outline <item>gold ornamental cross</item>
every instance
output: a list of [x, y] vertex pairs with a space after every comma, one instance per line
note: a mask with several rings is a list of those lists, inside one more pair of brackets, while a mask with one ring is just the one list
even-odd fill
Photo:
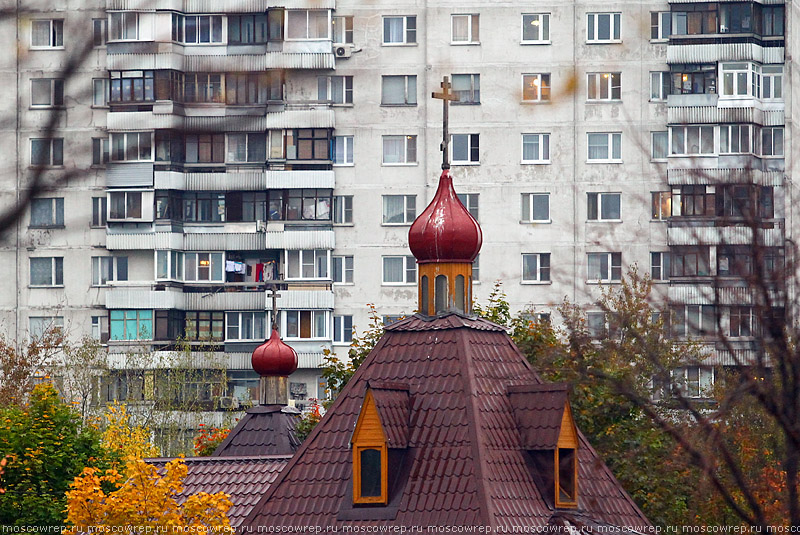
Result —
[[439, 149], [443, 152], [442, 169], [445, 170], [450, 168], [449, 159], [449, 101], [458, 101], [459, 97], [451, 92], [451, 84], [448, 76], [444, 76], [441, 84], [442, 92], [432, 92], [432, 98], [443, 100], [443, 139]]

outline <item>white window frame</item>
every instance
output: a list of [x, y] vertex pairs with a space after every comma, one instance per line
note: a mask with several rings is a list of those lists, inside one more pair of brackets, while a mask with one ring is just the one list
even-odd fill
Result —
[[350, 345], [352, 341], [353, 331], [353, 315], [335, 315], [333, 317], [333, 345]]
[[[30, 201], [31, 218], [29, 227], [34, 228], [62, 228], [65, 226], [64, 219], [64, 197], [48, 197], [46, 198], [35, 198]], [[49, 212], [49, 222], [42, 223], [34, 222], [34, 205], [47, 206], [46, 210]]]
[[332, 257], [332, 279], [334, 284], [339, 285], [350, 285], [354, 284], [354, 259], [353, 255], [337, 255]]
[[[350, 135], [340, 136], [333, 136], [333, 166], [341, 167], [354, 165], [354, 157], [353, 153], [354, 149], [354, 135]], [[337, 159], [340, 153], [339, 149], [341, 146], [341, 153], [342, 159]]]
[[754, 136], [754, 130], [750, 124], [728, 124], [719, 126], [719, 154], [753, 154]]
[[[224, 337], [225, 341], [248, 341], [257, 340], [262, 341], [269, 336], [271, 327], [269, 321], [269, 313], [261, 311], [233, 311], [225, 313], [225, 332]], [[245, 321], [242, 320], [246, 320], [250, 322], [252, 333], [252, 337], [243, 337], [243, 328]], [[256, 326], [258, 321], [262, 322], [261, 329], [259, 333]], [[230, 336], [235, 328], [234, 337]]]
[[[184, 252], [172, 250], [156, 250], [154, 253], [154, 280], [159, 280], [184, 281], [184, 267], [185, 261], [184, 256]], [[159, 271], [159, 257], [165, 258], [165, 276], [160, 276]]]
[[[30, 78], [31, 90], [31, 102], [30, 107], [33, 109], [38, 109], [59, 108], [64, 106], [64, 80], [60, 78]], [[34, 84], [40, 84], [48, 86], [47, 91], [49, 95], [49, 102], [42, 104], [37, 104], [33, 102], [34, 88]]]
[[[416, 35], [418, 30], [416, 18], [416, 15], [391, 15], [382, 17], [382, 46], [407, 46], [416, 45], [417, 43]], [[403, 19], [403, 28], [402, 33], [403, 37], [401, 41], [387, 41], [386, 23], [387, 19]], [[408, 23], [413, 19], [413, 25]], [[414, 26], [411, 28], [408, 26]]]
[[[614, 43], [618, 43], [622, 42], [621, 37], [621, 12], [594, 12], [592, 13], [587, 13], [587, 25], [586, 42], [591, 44]], [[601, 17], [609, 17], [609, 32], [610, 37], [607, 39], [600, 39], [598, 36]]]
[[[269, 143], [269, 139], [268, 134], [261, 132], [256, 133], [252, 132], [247, 133], [243, 132], [231, 133], [226, 134], [225, 142], [226, 144], [225, 157], [227, 163], [244, 164], [263, 164], [268, 159], [269, 153], [268, 147]], [[244, 159], [240, 159], [238, 152], [234, 150], [234, 143], [232, 138], [241, 139], [242, 135], [244, 138], [244, 144], [245, 152]], [[261, 144], [263, 149], [263, 158], [258, 158], [250, 159], [251, 150], [251, 143], [257, 144]]]
[[[331, 280], [331, 251], [327, 249], [309, 249], [307, 250], [285, 250], [285, 280]], [[305, 273], [310, 269], [310, 274]]]
[[[656, 221], [667, 221], [672, 214], [672, 191], [656, 191], [651, 193], [651, 220]], [[664, 206], [666, 200], [666, 209]]]
[[480, 253], [475, 258], [472, 263], [472, 278], [471, 280], [473, 284], [480, 284]]
[[[587, 101], [594, 102], [621, 101], [621, 72], [594, 72], [592, 73], [587, 73]], [[605, 90], [605, 96], [602, 95]]]
[[[535, 192], [533, 193], [523, 193], [521, 196], [521, 223], [551, 223], [550, 196], [550, 192]], [[543, 214], [536, 214], [534, 199], [536, 198], [545, 198], [547, 202], [547, 211], [546, 218], [536, 218], [535, 216]]]
[[784, 76], [784, 69], [783, 65], [764, 65], [762, 68], [762, 74], [761, 93], [758, 97], [766, 101], [783, 101], [784, 99], [782, 88], [782, 84]]
[[[551, 163], [550, 156], [550, 133], [523, 133], [521, 139], [522, 143], [521, 148], [521, 163], [538, 165]], [[526, 144], [535, 144], [536, 146], [537, 158], [533, 159], [525, 159], [525, 150]], [[534, 143], [534, 139], [537, 141]]]
[[[416, 195], [406, 195], [382, 195], [382, 225], [392, 226], [395, 225], [399, 226], [412, 224], [416, 218]], [[387, 213], [388, 203], [391, 200], [398, 200], [402, 198], [403, 207], [402, 216], [402, 221], [390, 221]]]
[[[219, 283], [224, 282], [225, 276], [225, 252], [184, 252], [184, 282], [201, 282], [199, 283], [214, 282]], [[209, 275], [207, 279], [201, 279], [199, 275], [201, 266], [200, 267], [201, 255], [208, 255], [208, 259], [209, 263], [208, 267]], [[214, 271], [213, 266], [215, 260], [220, 262], [220, 279], [213, 279]], [[191, 257], [195, 257], [194, 266], [194, 273], [190, 274], [187, 265]]]
[[[521, 284], [551, 284], [551, 253], [521, 253]], [[525, 276], [526, 268], [525, 270], [526, 260], [536, 258], [536, 271], [533, 278], [526, 278]], [[543, 263], [548, 264], [544, 267]]]
[[[110, 134], [111, 143], [110, 148], [111, 162], [150, 162], [154, 161], [154, 132], [120, 132]], [[128, 145], [134, 138], [136, 135], [137, 151], [137, 158], [128, 158]], [[142, 157], [141, 140], [149, 138], [149, 157]], [[123, 154], [123, 158], [116, 158], [115, 141], [121, 139]]]
[[[714, 385], [716, 380], [714, 367], [704, 366], [689, 366], [673, 369], [670, 374], [672, 382], [683, 397], [693, 399], [703, 399], [711, 397], [710, 388]], [[689, 390], [689, 369], [697, 370], [698, 379], [697, 382], [697, 390]]]
[[[459, 97], [459, 101], [452, 101], [451, 105], [476, 105], [480, 104], [480, 74], [474, 73], [459, 73], [457, 74], [451, 74], [453, 93]], [[456, 77], [467, 77], [466, 80], [468, 81], [469, 89], [456, 89]], [[467, 98], [460, 98], [463, 96]]]
[[[35, 288], [60, 287], [64, 287], [64, 280], [63, 257], [30, 257], [29, 268], [29, 277], [30, 287]], [[49, 282], [38, 284], [34, 284], [32, 273], [33, 261], [49, 260], [50, 268]], [[39, 262], [43, 264], [47, 262]]]
[[[587, 163], [622, 163], [621, 132], [587, 132]], [[591, 140], [593, 136], [598, 136], [597, 139], [601, 136], [605, 136], [606, 158], [591, 158]], [[614, 157], [615, 149], [616, 147], [619, 153], [619, 157]]]
[[[30, 157], [30, 167], [62, 167], [64, 164], [64, 138], [30, 138], [30, 145], [31, 152]], [[42, 142], [48, 145], [48, 161], [45, 163], [34, 163], [33, 159], [35, 142]]]
[[[758, 98], [760, 93], [761, 83], [761, 69], [759, 65], [751, 62], [734, 62], [727, 61], [719, 63], [719, 67], [718, 90], [720, 99], [753, 98]], [[726, 83], [726, 78], [730, 78], [730, 91], [727, 90]], [[739, 86], [740, 80], [743, 80], [745, 85], [743, 92]]]
[[[468, 133], [466, 134], [451, 134], [450, 147], [451, 164], [456, 165], [480, 165], [480, 142], [478, 133]], [[456, 159], [456, 144], [466, 142], [467, 159]]]
[[333, 198], [333, 225], [353, 225], [353, 195], [335, 195]]
[[[536, 45], [545, 44], [551, 44], [550, 35], [550, 13], [522, 13], [521, 40], [521, 44], [525, 45], [532, 44]], [[540, 38], [538, 39], [525, 39], [526, 16], [529, 18], [527, 24], [538, 26]]]
[[[108, 28], [108, 18], [92, 19], [93, 41], [93, 46], [96, 48], [105, 48], [109, 37]], [[100, 37], [99, 42], [97, 38], [98, 33]]]
[[[64, 49], [64, 19], [33, 19], [31, 22], [31, 50], [54, 49]], [[34, 26], [38, 23], [43, 23], [47, 22], [49, 27], [48, 32], [48, 45], [34, 45]], [[60, 43], [58, 42], [60, 36]]]
[[[135, 11], [110, 11], [108, 14], [108, 42], [138, 41], [140, 33], [139, 23], [140, 25], [139, 13]], [[133, 36], [128, 35], [127, 31], [130, 23], [127, 19], [133, 18]]]
[[[608, 283], [621, 282], [622, 274], [621, 252], [591, 252], [587, 254], [587, 283]], [[592, 278], [591, 267], [591, 257], [596, 257], [601, 263], [599, 267], [600, 270], [598, 278]], [[607, 272], [604, 274], [602, 271], [603, 267], [601, 262], [605, 259]]]
[[[384, 135], [382, 138], [382, 166], [388, 166], [417, 165], [417, 135]], [[396, 142], [402, 138], [403, 143], [403, 161], [393, 162], [387, 162], [386, 159], [387, 152], [386, 151], [386, 143], [389, 141]]]
[[[227, 17], [222, 15], [202, 14], [192, 13], [194, 14], [177, 14], [173, 13], [173, 23], [177, 23], [179, 26], [178, 32], [179, 42], [183, 44], [205, 46], [215, 46], [223, 44], [227, 42]], [[209, 41], [201, 41], [199, 20], [203, 17], [209, 17]], [[190, 18], [196, 18], [196, 40], [192, 41], [187, 41], [186, 22]], [[221, 29], [219, 40], [214, 40], [214, 33], [213, 26], [215, 17], [220, 17]], [[175, 33], [175, 28], [172, 28], [173, 34]]]
[[[95, 287], [108, 286], [108, 282], [123, 281], [128, 281], [128, 256], [93, 256], [91, 259], [91, 271], [92, 277], [91, 286]], [[125, 265], [125, 277], [121, 279], [120, 274], [119, 265], [122, 261]]]
[[[622, 221], [621, 215], [622, 211], [621, 192], [587, 192], [587, 221], [598, 222], [618, 222]], [[612, 217], [607, 218], [602, 215], [608, 203], [612, 203], [612, 207], [615, 201], [619, 211], [619, 217], [614, 218]], [[592, 218], [590, 211], [591, 199], [594, 198], [596, 210], [596, 217]]]
[[[669, 152], [671, 156], [699, 156], [712, 155], [716, 154], [715, 147], [714, 132], [716, 129], [710, 125], [679, 125], [679, 126], [669, 126]], [[692, 147], [689, 147], [689, 137], [692, 133], [697, 129], [698, 152], [690, 152]], [[710, 152], [704, 152], [703, 146], [705, 141], [706, 145], [710, 144]], [[678, 146], [675, 140], [679, 140], [678, 135], [682, 136], [682, 146]], [[711, 136], [710, 142], [707, 136]]]
[[[336, 76], [322, 76], [318, 77], [318, 100], [328, 102], [332, 105], [345, 106], [353, 106], [353, 75], [338, 75]], [[341, 95], [341, 99], [336, 99], [337, 94]]]
[[[417, 95], [417, 75], [382, 75], [381, 80], [381, 106], [417, 106], [418, 102]], [[404, 92], [403, 102], [386, 102], [386, 97], [385, 84], [388, 78], [403, 78]], [[413, 79], [413, 90], [410, 88], [412, 79]]]
[[106, 195], [101, 197], [92, 197], [92, 212], [91, 227], [98, 228], [103, 228], [107, 226], [106, 220], [107, 216], [107, 199]]
[[[521, 102], [526, 103], [549, 102], [551, 98], [552, 87], [551, 84], [551, 73], [522, 73], [522, 81]], [[536, 98], [526, 98], [526, 87], [536, 87]]]
[[[650, 42], [664, 42], [668, 41], [671, 34], [671, 25], [672, 15], [670, 11], [653, 11], [651, 14], [651, 27]], [[655, 16], [655, 24], [652, 22]]]
[[672, 74], [668, 71], [650, 71], [650, 101], [657, 102], [667, 101], [672, 87]]
[[354, 18], [352, 15], [346, 16], [340, 16], [332, 15], [331, 18], [331, 33], [330, 33], [332, 42], [336, 44], [354, 44], [354, 38], [353, 24]]
[[655, 251], [650, 253], [650, 274], [652, 282], [668, 282], [670, 275], [670, 251]]
[[[144, 192], [140, 190], [131, 190], [117, 191], [108, 191], [107, 209], [108, 207], [107, 221], [120, 221], [129, 219], [138, 220], [142, 220], [145, 214], [144, 200], [148, 197], [143, 194]], [[112, 197], [117, 195], [123, 195], [124, 199], [123, 203], [125, 207], [125, 213], [124, 217], [112, 217], [110, 211], [114, 203], [112, 201]], [[139, 195], [139, 200], [138, 204], [140, 209], [140, 215], [138, 216], [129, 215], [128, 210], [128, 195]]]
[[[332, 14], [330, 9], [323, 10], [315, 9], [285, 9], [284, 24], [284, 41], [315, 41], [330, 40], [331, 36], [331, 16]], [[289, 22], [290, 14], [304, 12], [305, 12], [306, 23], [305, 30], [305, 37], [289, 37]], [[327, 16], [326, 31], [326, 35], [322, 36], [311, 36], [311, 29], [310, 12], [326, 11]], [[223, 31], [226, 25], [223, 23]]]
[[[480, 44], [480, 15], [476, 13], [470, 13], [468, 14], [451, 14], [451, 45], [473, 45]], [[455, 30], [456, 20], [460, 19], [465, 17], [467, 20], [467, 38], [464, 40], [456, 40]], [[477, 25], [477, 32], [475, 31]]]
[[[404, 255], [387, 255], [382, 257], [382, 285], [389, 286], [404, 286], [415, 285], [417, 281], [416, 266], [416, 260], [414, 256]], [[387, 261], [398, 261], [402, 262], [402, 281], [387, 281], [386, 277]]]
[[[110, 80], [107, 78], [94, 78], [92, 81], [92, 107], [99, 108], [103, 108], [108, 107], [110, 95]], [[98, 96], [100, 96], [100, 102], [98, 102]]]
[[[651, 159], [654, 161], [666, 161], [669, 155], [669, 130], [663, 131], [651, 132]], [[656, 150], [657, 144], [656, 137], [663, 137], [663, 154], [656, 154]]]
[[[759, 152], [762, 157], [767, 158], [783, 158], [785, 151], [785, 130], [783, 126], [777, 126], [773, 127], [761, 127], [758, 136]], [[769, 150], [767, 150], [767, 140], [769, 140]], [[780, 144], [778, 145], [776, 141], [779, 137]], [[780, 131], [780, 136], [775, 135]], [[779, 150], [775, 149], [779, 146]]]
[[473, 218], [478, 222], [479, 210], [479, 193], [457, 193], [457, 197]]
[[[283, 310], [281, 316], [281, 323], [284, 340], [319, 340], [330, 339], [328, 331], [330, 327], [329, 311], [321, 310]], [[301, 313], [309, 313], [311, 316], [311, 331], [312, 336], [305, 338], [300, 336]], [[298, 331], [296, 334], [289, 332], [289, 317], [296, 315]], [[321, 334], [317, 328], [321, 326], [324, 331]]]
[[[55, 328], [59, 328], [63, 330], [64, 326], [64, 320], [63, 316], [29, 316], [28, 321], [28, 333], [31, 338], [39, 338], [46, 332]], [[39, 324], [37, 329], [34, 329], [30, 320], [37, 320], [33, 323]]]

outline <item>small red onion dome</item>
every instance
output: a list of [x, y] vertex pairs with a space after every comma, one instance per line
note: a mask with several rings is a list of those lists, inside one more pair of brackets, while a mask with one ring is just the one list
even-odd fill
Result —
[[482, 243], [482, 232], [480, 226], [459, 200], [454, 190], [452, 180], [448, 170], [444, 170], [440, 178], [438, 188], [432, 201], [414, 222], [409, 231], [409, 246], [418, 263], [447, 262], [471, 263], [479, 253]]
[[296, 370], [298, 365], [298, 358], [295, 350], [286, 344], [281, 340], [277, 330], [273, 329], [270, 338], [254, 350], [251, 357], [252, 368], [262, 377], [271, 376], [288, 376]]

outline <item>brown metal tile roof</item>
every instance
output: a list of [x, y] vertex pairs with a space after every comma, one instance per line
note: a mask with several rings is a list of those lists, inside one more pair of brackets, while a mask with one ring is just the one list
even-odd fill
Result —
[[298, 448], [300, 444], [295, 435], [295, 427], [300, 413], [296, 409], [274, 405], [267, 406], [256, 406], [247, 410], [245, 415], [213, 453], [212, 456], [248, 456], [271, 455], [292, 455]]
[[[529, 455], [523, 446], [508, 393], [509, 387], [542, 383], [502, 328], [487, 321], [454, 314], [433, 319], [414, 316], [391, 325], [328, 412], [246, 520], [242, 526], [274, 525], [325, 526], [348, 524], [383, 524], [412, 526], [445, 525], [482, 525], [511, 528], [515, 526], [542, 527], [552, 520], [555, 512], [541, 496], [529, 467]], [[404, 383], [409, 387], [408, 444], [402, 466], [395, 468], [406, 477], [387, 506], [380, 508], [352, 508], [352, 455], [348, 444], [368, 386], [380, 381]], [[581, 434], [579, 453], [579, 513], [594, 522], [626, 526], [648, 526], [648, 522]]]
[[[233, 505], [227, 513], [232, 526], [239, 526], [247, 515], [277, 477], [281, 470], [287, 466], [291, 456], [255, 456], [246, 458], [240, 457], [192, 457], [184, 459], [187, 466], [187, 475], [183, 481], [183, 489], [177, 498], [180, 504], [189, 496], [199, 492], [217, 493], [221, 491], [229, 494]], [[161, 469], [172, 459], [168, 458], [147, 459], [147, 462]]]
[[404, 448], [408, 447], [409, 429], [409, 400], [408, 385], [382, 382], [370, 382], [370, 386], [383, 430], [386, 434], [387, 446], [391, 448]]
[[565, 406], [568, 399], [568, 387], [564, 384], [540, 384], [536, 385], [525, 385], [511, 386], [507, 389], [515, 421], [523, 447], [528, 450], [554, 449], [557, 444]]

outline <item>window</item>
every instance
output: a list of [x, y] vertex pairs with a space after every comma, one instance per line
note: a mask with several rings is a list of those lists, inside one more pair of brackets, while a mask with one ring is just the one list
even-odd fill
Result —
[[228, 23], [228, 44], [262, 44], [268, 42], [268, 15], [263, 14], [243, 15], [228, 15], [227, 19]]
[[651, 32], [650, 39], [653, 41], [664, 41], [668, 40], [671, 33], [671, 13], [667, 11], [665, 12], [651, 12]]
[[613, 253], [587, 253], [588, 277], [588, 282], [619, 282], [621, 279], [621, 253], [617, 252]]
[[382, 76], [382, 94], [381, 105], [417, 105], [417, 79], [416, 75], [392, 75], [390, 76]]
[[266, 329], [267, 329], [266, 312], [228, 312], [226, 315], [226, 340], [264, 340], [267, 335]]
[[93, 47], [104, 47], [109, 38], [107, 19], [103, 18], [103, 19], [92, 19], [93, 35]]
[[784, 156], [784, 127], [763, 127], [761, 130], [761, 156]]
[[668, 157], [669, 147], [669, 140], [668, 131], [661, 131], [659, 132], [651, 132], [651, 156], [653, 160], [664, 160]]
[[185, 15], [173, 14], [173, 33], [172, 37], [174, 41], [182, 42], [188, 44], [199, 44], [222, 43], [222, 21], [223, 17], [220, 15]]
[[621, 133], [587, 133], [588, 149], [588, 160], [596, 162], [608, 162], [621, 160]]
[[96, 107], [103, 107], [108, 106], [110, 92], [109, 79], [106, 78], [92, 79], [93, 97], [92, 105]]
[[779, 65], [780, 66], [762, 66], [762, 79], [761, 90], [762, 92], [760, 96], [763, 100], [783, 100], [782, 90], [783, 66]]
[[318, 101], [330, 101], [331, 104], [353, 104], [353, 76], [322, 76], [317, 78], [318, 84]]
[[37, 198], [31, 200], [31, 210], [30, 227], [64, 227], [64, 198]]
[[110, 340], [151, 340], [153, 335], [153, 312], [150, 310], [110, 310]]
[[460, 193], [456, 195], [464, 206], [476, 221], [478, 221], [479, 207], [478, 202], [479, 198], [479, 194], [475, 193], [474, 194], [466, 193]]
[[31, 42], [31, 48], [59, 48], [64, 46], [63, 35], [63, 20], [31, 20], [32, 27]]
[[329, 34], [330, 30], [329, 10], [286, 10], [286, 40], [324, 40], [330, 38]]
[[333, 165], [353, 165], [354, 161], [353, 152], [354, 136], [334, 136], [333, 141]]
[[223, 253], [187, 253], [184, 253], [184, 272], [186, 281], [198, 281], [223, 282], [223, 270], [224, 266], [223, 257]]
[[522, 195], [522, 199], [521, 222], [550, 222], [549, 199], [549, 193], [528, 193]]
[[184, 192], [182, 200], [183, 211], [183, 220], [187, 222], [222, 222], [225, 218], [225, 194], [216, 192]]
[[672, 382], [681, 395], [687, 398], [706, 398], [711, 397], [711, 388], [715, 382], [714, 367], [694, 366], [688, 367], [682, 367], [671, 371]]
[[682, 11], [672, 11], [672, 35], [690, 35], [713, 34], [717, 33], [717, 4], [702, 4], [698, 5], [681, 7]]
[[714, 305], [686, 305], [672, 307], [670, 324], [673, 336], [705, 336], [714, 334], [716, 330], [716, 313]]
[[651, 279], [654, 281], [668, 281], [670, 272], [670, 252], [650, 252], [651, 264]]
[[116, 257], [110, 256], [108, 257], [91, 257], [92, 273], [92, 286], [101, 286], [106, 285], [108, 281], [128, 281], [128, 256], [122, 256]]
[[522, 134], [522, 163], [527, 164], [550, 163], [550, 158], [549, 150], [550, 142], [550, 133], [540, 133], [538, 134]]
[[721, 63], [720, 68], [722, 80], [722, 89], [720, 95], [723, 97], [758, 96], [759, 92], [761, 76], [760, 69], [757, 65], [750, 63]]
[[109, 335], [109, 328], [108, 317], [104, 315], [105, 316], [91, 316], [91, 337], [103, 343], [107, 342]]
[[453, 93], [458, 97], [458, 101], [453, 101], [450, 103], [456, 105], [469, 104], [480, 104], [480, 74], [451, 74]]
[[224, 312], [185, 312], [185, 327], [184, 336], [187, 341], [222, 341], [224, 330]]
[[586, 313], [586, 323], [588, 334], [593, 338], [599, 338], [607, 336], [608, 331], [606, 321], [606, 314], [603, 312], [592, 311]]
[[755, 6], [751, 4], [735, 4], [733, 5], [719, 4], [719, 33], [748, 33], [753, 32], [755, 28], [753, 11]]
[[382, 258], [383, 264], [383, 284], [412, 284], [416, 283], [416, 264], [415, 257], [411, 256], [385, 256]]
[[475, 259], [472, 263], [472, 282], [475, 283], [479, 282], [480, 276], [480, 255], [478, 254]]
[[417, 135], [388, 135], [382, 137], [383, 145], [383, 164], [412, 164], [417, 163]]
[[479, 134], [452, 134], [450, 146], [451, 148], [451, 159], [453, 164], [475, 164], [479, 163]]
[[347, 196], [333, 196], [333, 203], [334, 209], [333, 222], [335, 224], [353, 224], [353, 198], [352, 194]]
[[651, 192], [652, 220], [666, 220], [671, 216], [672, 196], [670, 191], [662, 191], [660, 192]]
[[[679, 215], [684, 216], [715, 216], [715, 194], [711, 187], [686, 185], [681, 187], [679, 199], [672, 199], [678, 209], [679, 207]], [[672, 212], [675, 213], [675, 207]]]
[[111, 220], [134, 219], [138, 219], [142, 218], [142, 191], [113, 191], [109, 193], [109, 201], [110, 207], [108, 217]]
[[203, 134], [201, 135], [185, 135], [185, 159], [186, 163], [224, 163], [225, 153], [225, 134]]
[[588, 85], [588, 100], [596, 101], [597, 100], [621, 100], [621, 73], [590, 73], [587, 75]]
[[747, 306], [732, 306], [729, 310], [729, 336], [733, 338], [738, 337], [749, 337], [754, 335], [756, 331], [756, 318], [751, 307]]
[[329, 319], [326, 311], [316, 311], [286, 310], [283, 314], [285, 325], [284, 337], [288, 339], [326, 338]]
[[33, 338], [40, 338], [49, 332], [55, 329], [63, 329], [64, 325], [64, 318], [60, 316], [31, 316], [29, 319], [29, 335]]
[[592, 43], [616, 42], [620, 41], [620, 25], [621, 13], [587, 13], [587, 42]]
[[383, 195], [383, 224], [412, 224], [416, 217], [416, 195]]
[[329, 250], [317, 249], [315, 250], [286, 250], [286, 279], [329, 279]]
[[685, 246], [681, 247], [674, 247], [671, 254], [671, 277], [703, 277], [710, 276], [709, 247], [705, 246]]
[[[280, 73], [272, 71], [265, 73], [236, 74], [230, 73], [225, 75], [225, 103], [232, 105], [242, 105], [265, 104], [271, 101], [281, 101], [283, 97], [283, 80]], [[208, 95], [216, 95], [215, 90], [216, 78], [212, 78], [211, 83], [212, 87], [206, 91]]]
[[528, 102], [550, 101], [550, 73], [537, 73], [535, 74], [522, 74], [522, 102]]
[[383, 45], [393, 45], [412, 44], [416, 43], [416, 33], [417, 29], [416, 20], [416, 16], [387, 16], [383, 18]]
[[35, 139], [30, 139], [31, 143], [31, 166], [59, 166], [63, 165], [63, 138], [43, 139], [45, 138]]
[[717, 261], [717, 275], [721, 277], [747, 277], [753, 274], [753, 252], [751, 248], [747, 246], [718, 246]]
[[63, 257], [40, 257], [38, 258], [30, 258], [30, 286], [63, 286]]
[[352, 284], [354, 281], [354, 256], [333, 256], [333, 282], [340, 284]]
[[138, 21], [139, 14], [136, 12], [111, 12], [109, 15], [109, 36], [110, 40], [134, 40], [138, 39], [139, 20]]
[[129, 132], [125, 133], [111, 133], [111, 161], [152, 161], [153, 157], [152, 152], [152, 132]]
[[331, 35], [333, 43], [351, 44], [354, 43], [353, 36], [353, 16], [332, 16], [331, 23], [332, 28], [331, 31]]
[[156, 265], [155, 263], [156, 272], [155, 276], [156, 280], [183, 280], [184, 256], [184, 252], [159, 250], [154, 252], [156, 253]]
[[719, 129], [720, 137], [720, 154], [731, 154], [752, 153], [752, 144], [751, 125], [720, 125]]
[[717, 72], [715, 64], [702, 64], [700, 65], [681, 65], [678, 70], [670, 72], [672, 80], [670, 94], [717, 94]]
[[[331, 194], [331, 189], [295, 189], [293, 190], [269, 190], [268, 220], [330, 220]], [[246, 218], [251, 211], [247, 203], [247, 197], [245, 197], [244, 214]]]
[[155, 100], [154, 91], [154, 76], [153, 71], [110, 71], [110, 102], [149, 102]]
[[674, 126], [670, 127], [671, 147], [671, 155], [705, 155], [714, 153], [714, 126]]
[[227, 134], [227, 161], [233, 163], [265, 163], [267, 158], [267, 135], [263, 133], [231, 134]]
[[299, 129], [286, 131], [286, 158], [292, 160], [330, 160], [331, 131], [327, 129], [315, 129]]
[[388, 501], [389, 475], [388, 450], [382, 423], [377, 411], [372, 391], [368, 388], [358, 416], [352, 439], [352, 472], [353, 504], [385, 505]]
[[106, 227], [107, 201], [107, 197], [92, 197], [92, 212], [91, 227]]
[[353, 326], [353, 315], [334, 315], [333, 318], [334, 323], [333, 326], [333, 343], [348, 344], [352, 342]]
[[31, 81], [31, 107], [37, 107], [44, 108], [60, 106], [64, 105], [64, 79], [40, 78], [33, 78]]
[[452, 29], [451, 42], [454, 44], [479, 44], [479, 14], [455, 14], [451, 16]]
[[[194, 73], [196, 74], [188, 73], [183, 76], [183, 83], [182, 100], [186, 103], [219, 103], [223, 102], [222, 80], [222, 74]], [[145, 70], [145, 75], [149, 72]]]
[[537, 253], [535, 254], [522, 254], [522, 283], [537, 282], [550, 282], [550, 253]]
[[650, 72], [650, 89], [650, 101], [662, 101], [667, 100], [668, 95], [672, 94], [672, 84], [671, 73], [667, 71], [662, 72]]
[[521, 40], [523, 44], [542, 44], [550, 42], [550, 13], [543, 13], [539, 14], [522, 14], [522, 36]]
[[601, 221], [606, 220], [617, 221], [621, 219], [621, 193], [587, 193], [587, 220]]

